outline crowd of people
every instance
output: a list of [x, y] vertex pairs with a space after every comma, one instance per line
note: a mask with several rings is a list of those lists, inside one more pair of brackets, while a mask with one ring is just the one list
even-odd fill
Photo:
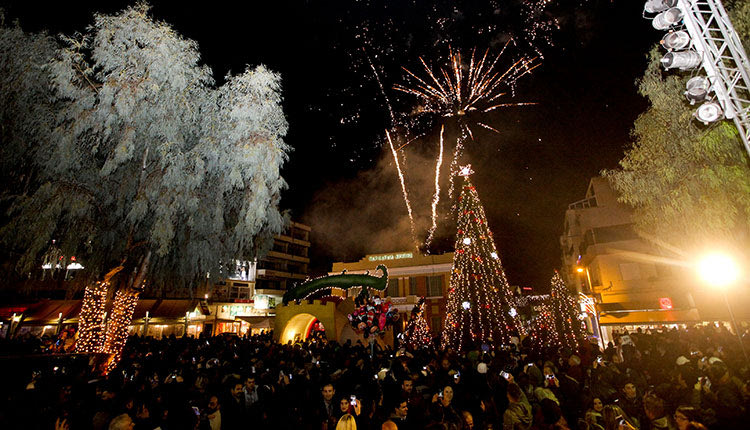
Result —
[[[750, 406], [747, 365], [736, 336], [721, 326], [709, 325], [683, 329], [640, 330], [621, 333], [603, 350], [585, 340], [577, 350], [532, 348], [523, 342], [516, 345], [491, 347], [479, 344], [460, 354], [450, 350], [424, 349], [419, 351], [376, 347], [373, 352], [368, 344], [313, 339], [292, 344], [274, 343], [272, 333], [246, 337], [230, 335], [154, 339], [135, 336], [129, 339], [119, 366], [106, 376], [96, 375], [90, 365], [94, 357], [70, 356], [5, 363], [4, 403], [0, 411], [0, 422], [13, 424], [2, 428], [45, 429], [146, 430], [319, 429], [587, 429], [591, 430], [652, 429], [739, 429], [748, 426]], [[3, 353], [30, 347], [24, 340], [1, 343]]]

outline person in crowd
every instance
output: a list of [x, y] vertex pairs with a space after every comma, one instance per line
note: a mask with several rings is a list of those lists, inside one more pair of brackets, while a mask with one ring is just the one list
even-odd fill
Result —
[[398, 428], [402, 430], [411, 428], [407, 419], [409, 410], [408, 401], [405, 397], [401, 397], [392, 405], [391, 410], [390, 417], [389, 415], [388, 420], [396, 424]]
[[474, 428], [474, 420], [472, 415], [471, 412], [467, 411], [462, 411], [462, 425], [461, 430], [473, 430]]
[[651, 424], [647, 427], [653, 430], [676, 430], [677, 428], [673, 421], [671, 419], [665, 408], [665, 401], [654, 394], [647, 394], [643, 400], [643, 404], [645, 415], [649, 422]]
[[590, 429], [597, 429], [603, 427], [603, 414], [604, 405], [603, 401], [599, 397], [595, 397], [592, 401], [590, 409], [586, 412], [585, 417], [585, 421], [588, 425]]
[[131, 418], [128, 414], [124, 413], [113, 418], [109, 425], [108, 430], [134, 430], [135, 424]]
[[321, 389], [321, 400], [319, 401], [319, 405], [316, 412], [315, 421], [328, 430], [333, 430], [341, 414], [334, 405], [334, 396], [336, 391], [332, 383], [325, 383]]
[[638, 395], [638, 391], [634, 382], [629, 380], [628, 380], [622, 385], [621, 392], [621, 396], [616, 400], [616, 404], [631, 418], [636, 427], [640, 427], [644, 421], [644, 416], [642, 398]]
[[516, 383], [512, 382], [508, 384], [506, 394], [509, 405], [503, 416], [503, 430], [526, 430], [531, 428], [532, 420], [531, 407], [520, 387]]
[[341, 416], [337, 422], [336, 427], [335, 425], [335, 430], [357, 430], [357, 426], [355, 418], [350, 414], [346, 413]]
[[728, 368], [722, 360], [717, 358], [709, 360], [707, 370], [708, 378], [703, 377], [698, 383], [700, 387], [702, 403], [703, 407], [712, 409], [715, 413], [718, 424], [724, 428], [739, 428], [748, 423], [743, 423], [746, 412], [740, 381], [732, 377]]
[[256, 379], [254, 375], [248, 375], [245, 380], [245, 385], [243, 389], [244, 399], [243, 405], [246, 410], [250, 410], [255, 403], [259, 400], [258, 394], [258, 390], [256, 384]]
[[228, 428], [237, 428], [243, 422], [244, 402], [244, 385], [238, 377], [233, 375], [228, 378], [227, 387], [227, 394], [221, 402], [222, 408], [222, 424]]
[[[461, 424], [461, 419], [458, 413], [452, 404], [454, 393], [453, 385], [445, 385], [440, 391], [440, 392], [433, 395], [430, 410], [430, 415], [432, 422], [439, 423], [450, 428], [458, 428]], [[446, 369], [447, 360], [443, 360], [443, 369]]]
[[620, 430], [637, 429], [639, 428], [634, 422], [619, 406], [613, 405], [605, 405], [602, 412], [604, 430]]
[[686, 430], [691, 422], [701, 422], [701, 415], [699, 410], [691, 406], [679, 406], [675, 411], [673, 418], [678, 430]]
[[[130, 336], [118, 367], [103, 375], [103, 366], [85, 356], [50, 356], [5, 365], [4, 400], [0, 415], [3, 428], [107, 429], [116, 417], [127, 414], [137, 430], [174, 429], [224, 430], [247, 429], [334, 430], [339, 423], [370, 430], [391, 426], [415, 430], [430, 428], [490, 428], [557, 429], [574, 428], [630, 430], [638, 427], [631, 414], [617, 408], [623, 406], [639, 419], [640, 429], [676, 428], [682, 430], [703, 424], [713, 429], [743, 428], [748, 421], [750, 393], [745, 382], [750, 376], [735, 336], [728, 331], [710, 325], [613, 333], [613, 346], [603, 352], [590, 345], [578, 351], [550, 348], [534, 351], [526, 339], [516, 345], [477, 344], [463, 351], [431, 349], [413, 351], [388, 347], [371, 349], [363, 342], [336, 342], [322, 337], [283, 344], [274, 343], [272, 333], [249, 336], [150, 337]], [[51, 341], [25, 336], [19, 339], [0, 339], [0, 346], [11, 355], [16, 351], [54, 352], [38, 348]], [[357, 393], [358, 410], [349, 402], [351, 393]], [[343, 401], [336, 393], [348, 393]]]
[[396, 424], [392, 421], [391, 420], [387, 420], [385, 421], [384, 421], [381, 427], [381, 430], [398, 430], [398, 428]]
[[204, 411], [204, 415], [209, 424], [211, 430], [222, 430], [222, 426], [221, 407], [218, 397], [216, 395], [212, 395], [209, 399], [209, 401]]

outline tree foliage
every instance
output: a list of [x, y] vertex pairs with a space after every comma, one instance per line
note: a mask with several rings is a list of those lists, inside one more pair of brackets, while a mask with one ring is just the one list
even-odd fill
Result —
[[[691, 118], [696, 106], [690, 106], [685, 100], [683, 94], [686, 82], [691, 74], [660, 70], [659, 61], [664, 52], [655, 47], [650, 53], [650, 62], [644, 75], [638, 82], [639, 92], [650, 100], [651, 107], [636, 119], [632, 133], [634, 142], [620, 162], [620, 168], [602, 172], [620, 195], [620, 201], [635, 207], [634, 219], [637, 231], [645, 237], [676, 246], [686, 251], [697, 250], [707, 245], [721, 244], [745, 249], [750, 238], [750, 169], [746, 152], [733, 123], [727, 120], [705, 127]], [[750, 1], [732, 1], [732, 19], [746, 47], [750, 31]]]
[[[97, 15], [85, 33], [63, 37], [43, 68], [36, 67], [49, 50], [38, 35], [18, 36], [18, 29], [3, 29], [1, 67], [28, 67], [15, 78], [35, 91], [39, 85], [52, 91], [46, 105], [54, 114], [40, 120], [30, 107], [6, 114], [3, 123], [22, 124], [36, 120], [50, 126], [49, 138], [39, 132], [39, 140], [26, 142], [36, 154], [24, 154], [24, 161], [33, 163], [36, 181], [32, 189], [13, 194], [9, 220], [1, 231], [8, 244], [23, 253], [16, 266], [25, 272], [34, 266], [52, 239], [56, 239], [66, 255], [79, 255], [93, 278], [124, 262], [126, 267], [135, 266], [150, 254], [147, 282], [154, 287], [188, 288], [208, 273], [219, 274], [221, 263], [237, 258], [250, 258], [267, 250], [286, 221], [278, 209], [281, 190], [286, 186], [279, 171], [290, 149], [283, 140], [288, 128], [281, 106], [281, 78], [261, 65], [236, 76], [227, 76], [224, 85], [216, 86], [211, 70], [201, 63], [197, 43], [179, 36], [169, 25], [151, 19], [147, 5], [140, 4], [113, 15]], [[9, 34], [44, 46], [20, 66], [8, 62], [25, 45], [9, 46]], [[11, 143], [3, 137], [3, 150]]]

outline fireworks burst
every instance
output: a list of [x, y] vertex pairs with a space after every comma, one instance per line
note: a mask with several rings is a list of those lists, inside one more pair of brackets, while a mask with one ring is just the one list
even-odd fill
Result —
[[[480, 120], [481, 115], [503, 107], [532, 105], [536, 103], [520, 102], [504, 102], [502, 97], [513, 91], [516, 81], [539, 66], [538, 57], [522, 57], [503, 71], [498, 70], [497, 65], [511, 41], [510, 39], [495, 58], [489, 57], [489, 48], [479, 57], [472, 51], [467, 65], [459, 50], [449, 49], [448, 65], [434, 70], [420, 57], [420, 61], [424, 69], [425, 75], [421, 76], [404, 67], [407, 77], [406, 85], [394, 85], [394, 89], [416, 97], [422, 104], [420, 115], [434, 115], [444, 120], [456, 119], [459, 127], [459, 131], [450, 166], [449, 185], [449, 197], [453, 195], [453, 178], [466, 141], [475, 139], [471, 126], [475, 124], [495, 132], [499, 131]], [[436, 166], [435, 193], [432, 203], [432, 224], [424, 245], [429, 248], [437, 226], [437, 208], [440, 197], [439, 179], [443, 153], [443, 124], [440, 134], [440, 151]], [[404, 186], [402, 185], [410, 214], [411, 210]], [[404, 145], [397, 150], [392, 149], [395, 158]]]
[[[501, 91], [500, 88], [512, 88], [518, 79], [527, 74], [539, 66], [538, 57], [522, 57], [503, 72], [496, 71], [496, 65], [511, 41], [509, 40], [494, 60], [488, 60], [489, 50], [486, 50], [481, 59], [475, 57], [475, 51], [472, 51], [468, 65], [463, 62], [460, 51], [449, 50], [449, 68], [440, 68], [438, 72], [433, 71], [420, 56], [420, 61], [423, 66], [427, 76], [421, 77], [404, 67], [409, 83], [405, 85], [395, 85], [394, 89], [416, 96], [424, 105], [423, 113], [435, 114], [445, 118], [464, 117], [474, 112], [486, 113], [501, 107], [529, 105], [534, 103], [498, 103], [499, 98], [507, 95], [507, 91]], [[461, 127], [469, 136], [473, 136], [468, 121], [462, 121]], [[476, 123], [481, 126], [497, 132], [493, 127], [481, 122]]]

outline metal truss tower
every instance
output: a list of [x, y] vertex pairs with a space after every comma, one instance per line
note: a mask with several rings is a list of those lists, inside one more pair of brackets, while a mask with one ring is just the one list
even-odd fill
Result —
[[701, 64], [710, 82], [726, 118], [734, 121], [748, 154], [750, 154], [750, 62], [741, 42], [720, 0], [677, 0], [677, 6], [683, 13], [683, 24], [691, 39], [692, 47], [701, 57]]

